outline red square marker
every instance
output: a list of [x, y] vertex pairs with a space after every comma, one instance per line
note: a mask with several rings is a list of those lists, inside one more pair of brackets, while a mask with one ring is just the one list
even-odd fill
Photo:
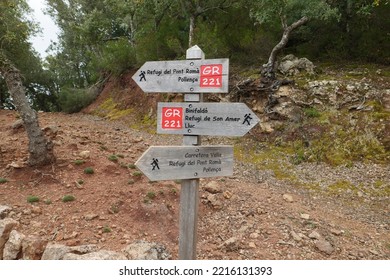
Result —
[[222, 72], [223, 68], [222, 64], [213, 64], [209, 65], [201, 65], [200, 83], [200, 87], [213, 88], [221, 88], [222, 86]]
[[179, 107], [163, 107], [162, 110], [162, 129], [182, 129], [183, 127], [183, 108]]

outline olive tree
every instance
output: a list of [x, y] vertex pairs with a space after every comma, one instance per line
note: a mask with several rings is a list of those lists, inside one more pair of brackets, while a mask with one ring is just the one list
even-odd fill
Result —
[[29, 36], [33, 33], [35, 29], [33, 23], [28, 21], [25, 16], [30, 9], [24, 0], [4, 0], [0, 2], [0, 79], [4, 80], [15, 108], [17, 109], [23, 121], [29, 140], [29, 164], [33, 166], [49, 164], [54, 161], [53, 146], [51, 142], [46, 139], [39, 125], [37, 113], [32, 109], [26, 96], [26, 89], [23, 83], [22, 74], [15, 65], [14, 61], [17, 61], [19, 56], [28, 52], [32, 53], [31, 46], [28, 40]]
[[277, 56], [288, 43], [291, 33], [307, 23], [312, 19], [325, 20], [337, 19], [338, 15], [337, 9], [330, 6], [326, 0], [256, 0], [251, 2], [251, 6], [250, 13], [257, 23], [263, 25], [263, 27], [279, 22], [282, 35], [280, 41], [275, 45], [270, 54], [267, 63], [262, 66], [262, 76], [275, 81], [275, 71]]

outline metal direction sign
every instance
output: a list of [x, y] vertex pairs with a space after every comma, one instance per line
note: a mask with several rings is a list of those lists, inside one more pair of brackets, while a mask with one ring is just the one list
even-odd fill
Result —
[[151, 181], [164, 180], [188, 179], [225, 176], [229, 176], [233, 175], [233, 146], [151, 146], [138, 160], [135, 164]]
[[259, 118], [243, 103], [158, 103], [157, 122], [157, 132], [163, 134], [205, 135], [216, 136], [243, 136], [259, 122]]
[[228, 93], [228, 83], [229, 59], [209, 59], [207, 60], [189, 60], [167, 61], [155, 61], [147, 62], [133, 75], [133, 79], [144, 92], [149, 93], [159, 92], [198, 93]]

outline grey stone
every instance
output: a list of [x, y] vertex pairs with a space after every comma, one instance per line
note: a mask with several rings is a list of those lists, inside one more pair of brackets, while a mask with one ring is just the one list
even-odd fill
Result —
[[320, 251], [327, 254], [327, 255], [331, 255], [334, 251], [334, 249], [332, 245], [327, 241], [323, 239], [319, 240], [315, 243], [316, 248]]
[[288, 194], [284, 194], [283, 197], [284, 200], [291, 203], [295, 201], [294, 200], [292, 196], [293, 195]]
[[18, 119], [20, 120], [16, 120], [11, 126], [13, 130], [14, 129], [16, 130], [20, 128], [24, 127], [24, 123], [22, 119]]
[[27, 236], [23, 239], [22, 244], [22, 259], [25, 260], [40, 260], [44, 252], [47, 245], [48, 241], [41, 238], [42, 237], [34, 236]]
[[297, 74], [302, 71], [305, 71], [310, 74], [314, 74], [314, 70], [315, 66], [314, 65], [311, 61], [306, 58], [298, 58], [293, 55], [290, 54], [282, 58], [281, 62], [279, 63], [278, 70], [282, 73], [288, 75], [293, 75]]
[[129, 245], [124, 249], [122, 251], [128, 259], [133, 260], [166, 260], [171, 258], [170, 252], [166, 249], [164, 245], [159, 244], [155, 243], [150, 243], [146, 241], [140, 240]]
[[5, 244], [8, 241], [10, 233], [13, 229], [14, 227], [18, 225], [18, 222], [14, 220], [9, 218], [4, 218], [6, 219], [0, 220], [0, 259], [4, 258], [3, 257], [3, 252]]
[[48, 244], [42, 256], [42, 260], [62, 260], [65, 256], [68, 253], [80, 255], [88, 254], [92, 252], [96, 252], [98, 249], [96, 245], [84, 245], [71, 247], [60, 244], [50, 243], [52, 244]]
[[301, 218], [305, 220], [309, 220], [310, 219], [310, 215], [308, 214], [302, 213], [300, 216]]
[[316, 231], [314, 231], [309, 234], [309, 238], [314, 239], [315, 239], [319, 240], [321, 237], [321, 235]]
[[88, 221], [90, 221], [94, 219], [99, 217], [99, 215], [97, 214], [87, 214], [86, 216], [85, 214], [85, 219]]
[[342, 235], [344, 232], [343, 230], [333, 229], [331, 229], [330, 232], [335, 235], [338, 236]]
[[294, 240], [298, 242], [302, 240], [302, 239], [295, 231], [291, 231], [290, 234]]
[[12, 230], [9, 235], [9, 238], [4, 247], [3, 255], [3, 259], [6, 260], [15, 260], [19, 258], [22, 252], [22, 242], [25, 236], [17, 231], [16, 230]]
[[237, 237], [231, 237], [223, 242], [219, 247], [220, 248], [225, 247], [226, 251], [235, 251], [239, 249], [240, 247], [241, 242], [240, 241]]
[[214, 209], [222, 209], [223, 205], [221, 201], [217, 198], [217, 196], [213, 194], [209, 194], [207, 197], [207, 199]]
[[6, 218], [10, 211], [12, 210], [11, 207], [4, 205], [0, 205], [0, 219], [2, 219]]
[[93, 252], [85, 254], [80, 255], [80, 254], [71, 253], [67, 253], [63, 256], [63, 260], [127, 260], [126, 256], [124, 254], [112, 251], [102, 250], [101, 251]]
[[222, 191], [221, 187], [216, 181], [212, 181], [210, 182], [202, 188], [206, 191], [212, 194], [214, 194], [221, 193]]

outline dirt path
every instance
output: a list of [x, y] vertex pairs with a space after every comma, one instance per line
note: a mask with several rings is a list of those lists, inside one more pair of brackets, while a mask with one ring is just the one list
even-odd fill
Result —
[[[78, 114], [72, 115], [45, 113], [40, 114], [41, 123], [55, 143], [57, 163], [44, 169], [26, 168], [27, 150], [27, 139], [23, 128], [14, 129], [10, 126], [17, 120], [14, 112], [0, 111], [0, 178], [6, 178], [7, 182], [0, 184], [0, 205], [7, 205], [13, 208], [11, 216], [19, 222], [18, 230], [27, 235], [38, 235], [50, 241], [69, 245], [96, 244], [102, 249], [121, 250], [127, 244], [140, 239], [162, 243], [172, 252], [173, 259], [177, 259], [178, 243], [178, 218], [180, 183], [175, 181], [151, 182], [134, 168], [133, 164], [150, 145], [181, 145], [181, 137], [151, 134], [130, 129], [123, 123], [111, 122], [89, 115]], [[375, 195], [369, 191], [370, 186], [381, 183], [381, 188], [390, 188], [390, 171], [388, 166], [357, 163], [351, 167], [333, 168], [325, 165], [303, 164], [288, 169], [298, 180], [279, 180], [272, 171], [236, 160], [234, 177], [201, 180], [201, 199], [198, 235], [198, 259], [390, 259], [390, 209], [389, 196]], [[351, 182], [360, 188], [330, 192], [324, 188], [335, 182]], [[237, 144], [237, 139], [204, 138], [203, 144]], [[39, 197], [39, 202], [27, 203], [28, 196]], [[62, 202], [65, 195], [75, 197], [74, 201]], [[86, 167], [92, 167], [94, 174], [85, 174]], [[238, 141], [251, 141], [249, 136]], [[282, 158], [280, 165], [285, 166]]]

